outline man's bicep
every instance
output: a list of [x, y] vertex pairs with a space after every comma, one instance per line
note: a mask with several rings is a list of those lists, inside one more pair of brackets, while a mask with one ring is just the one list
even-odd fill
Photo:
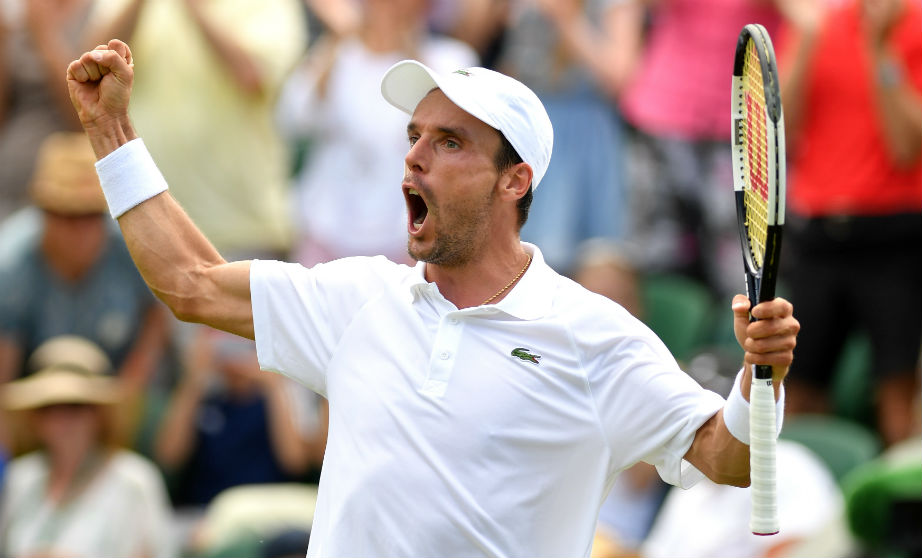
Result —
[[205, 272], [212, 287], [212, 291], [203, 302], [200, 313], [195, 320], [215, 328], [254, 340], [253, 315], [250, 290], [250, 261], [238, 261], [211, 267]]

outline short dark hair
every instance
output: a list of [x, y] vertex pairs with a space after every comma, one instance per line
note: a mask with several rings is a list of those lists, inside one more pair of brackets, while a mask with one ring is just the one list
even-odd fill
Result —
[[[517, 164], [522, 163], [522, 159], [508, 140], [504, 134], [500, 133], [500, 146], [494, 159], [497, 170], [502, 172]], [[530, 208], [533, 198], [533, 190], [530, 184], [529, 189], [523, 197], [519, 199], [517, 203], [518, 217], [517, 229], [521, 229], [527, 220]]]

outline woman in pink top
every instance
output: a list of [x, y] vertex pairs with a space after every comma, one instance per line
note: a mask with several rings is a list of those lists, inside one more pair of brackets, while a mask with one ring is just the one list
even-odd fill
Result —
[[780, 17], [771, 0], [649, 0], [647, 38], [636, 73], [620, 100], [624, 118], [636, 131], [632, 148], [636, 152], [631, 161], [634, 179], [634, 238], [646, 248], [650, 270], [683, 272], [703, 279], [719, 295], [737, 290], [741, 271], [733, 199], [729, 192], [732, 183], [730, 160], [730, 77], [735, 46], [739, 32], [748, 23], [762, 23], [774, 39]]

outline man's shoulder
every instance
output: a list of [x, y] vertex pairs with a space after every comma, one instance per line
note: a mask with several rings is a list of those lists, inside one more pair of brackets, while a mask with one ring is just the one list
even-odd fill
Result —
[[277, 260], [253, 260], [252, 266], [261, 273], [273, 273], [319, 275], [349, 275], [357, 273], [383, 273], [385, 278], [402, 277], [413, 272], [413, 267], [396, 263], [383, 256], [351, 256], [319, 263], [310, 267], [305, 266], [297, 262], [292, 262]]
[[624, 341], [638, 342], [655, 348], [656, 353], [664, 350], [663, 344], [644, 322], [635, 316], [619, 303], [603, 295], [593, 292], [567, 277], [562, 277], [553, 302], [551, 316], [555, 321], [564, 324], [578, 345], [595, 346], [600, 343], [605, 346]]
[[382, 256], [357, 256], [338, 259], [308, 267], [297, 263], [278, 261], [256, 260], [252, 263], [251, 274], [251, 282], [268, 286], [283, 283], [291, 284], [327, 286], [359, 291], [408, 285], [417, 272], [410, 266], [396, 263]]
[[558, 283], [557, 295], [555, 299], [555, 307], [560, 312], [577, 316], [582, 316], [588, 319], [610, 318], [620, 320], [627, 319], [633, 321], [633, 316], [617, 302], [605, 296], [592, 291], [575, 281], [562, 275]]

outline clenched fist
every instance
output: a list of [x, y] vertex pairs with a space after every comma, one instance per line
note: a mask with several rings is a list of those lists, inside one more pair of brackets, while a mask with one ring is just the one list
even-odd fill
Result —
[[82, 124], [93, 144], [97, 157], [101, 158], [122, 144], [136, 137], [130, 123], [128, 109], [133, 79], [133, 65], [130, 49], [123, 41], [112, 40], [106, 45], [101, 45], [82, 55], [67, 67], [67, 84], [71, 100]]
[[743, 395], [748, 401], [750, 364], [771, 365], [773, 370], [773, 383], [776, 389], [776, 398], [778, 394], [778, 388], [786, 376], [794, 357], [794, 351], [800, 324], [793, 314], [793, 305], [783, 298], [776, 298], [770, 301], [760, 303], [752, 308], [751, 316], [758, 321], [750, 321], [750, 301], [745, 295], [740, 294], [735, 296], [732, 302], [732, 308], [734, 315], [734, 330], [737, 340], [744, 352], [745, 371], [743, 383]]

